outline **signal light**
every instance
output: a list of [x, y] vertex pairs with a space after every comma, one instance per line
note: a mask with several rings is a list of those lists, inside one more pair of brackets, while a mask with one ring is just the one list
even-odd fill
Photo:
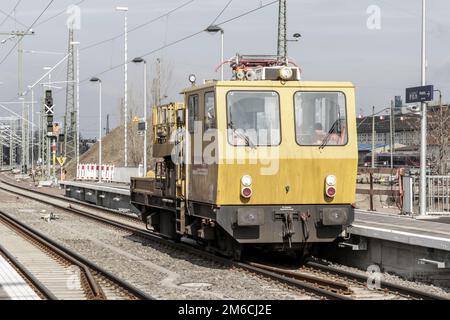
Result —
[[285, 67], [283, 68], [281, 68], [279, 72], [279, 75], [282, 80], [288, 80], [292, 78], [293, 74], [293, 72], [291, 68]]
[[326, 195], [330, 198], [334, 198], [336, 194], [336, 188], [333, 186], [328, 186], [326, 189]]
[[325, 190], [326, 196], [330, 198], [334, 198], [336, 194], [336, 183], [337, 181], [336, 176], [332, 175], [328, 175], [325, 180], [326, 187]]
[[244, 175], [241, 179], [241, 184], [245, 187], [250, 187], [252, 183], [252, 177], [248, 175]]
[[245, 187], [241, 189], [241, 195], [242, 197], [247, 199], [251, 197], [252, 195], [252, 189], [249, 187]]

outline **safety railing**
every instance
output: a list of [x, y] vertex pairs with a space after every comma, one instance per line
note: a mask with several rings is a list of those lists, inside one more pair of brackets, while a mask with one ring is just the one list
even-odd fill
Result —
[[450, 215], [450, 176], [427, 176], [427, 214], [434, 215], [438, 214], [441, 215]]

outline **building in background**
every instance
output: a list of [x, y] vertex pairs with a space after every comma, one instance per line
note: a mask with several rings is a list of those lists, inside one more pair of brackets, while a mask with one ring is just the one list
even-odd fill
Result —
[[[438, 172], [437, 168], [441, 165], [441, 159], [445, 159], [448, 164], [450, 152], [449, 148], [450, 128], [450, 113], [448, 104], [443, 105], [441, 110], [440, 106], [432, 104], [428, 108], [428, 132], [427, 136], [428, 146], [428, 158], [433, 171]], [[420, 115], [407, 112], [405, 107], [395, 107], [395, 111], [393, 125], [393, 136], [394, 154], [412, 157], [419, 153], [420, 143]], [[357, 120], [357, 128], [359, 151], [359, 166], [366, 164], [367, 156], [371, 155], [372, 147], [372, 116], [359, 116]], [[390, 153], [390, 115], [375, 115], [375, 154]], [[447, 172], [447, 164], [441, 171]], [[377, 166], [383, 165], [385, 163], [378, 163]]]

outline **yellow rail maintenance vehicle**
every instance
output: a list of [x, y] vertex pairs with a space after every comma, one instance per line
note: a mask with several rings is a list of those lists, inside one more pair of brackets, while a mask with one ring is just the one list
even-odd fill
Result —
[[150, 229], [170, 238], [190, 237], [207, 246], [230, 256], [239, 257], [244, 248], [250, 246], [279, 250], [302, 252], [312, 244], [330, 242], [346, 235], [346, 229], [353, 222], [357, 167], [357, 144], [354, 85], [346, 82], [323, 82], [301, 81], [299, 68], [281, 63], [277, 57], [265, 56], [238, 56], [232, 61], [233, 77], [231, 81], [206, 81], [201, 85], [195, 85], [195, 76], [190, 77], [192, 86], [184, 90], [185, 102], [155, 107], [153, 111], [153, 157], [159, 159], [155, 168], [155, 177], [131, 178], [131, 203], [140, 210]]

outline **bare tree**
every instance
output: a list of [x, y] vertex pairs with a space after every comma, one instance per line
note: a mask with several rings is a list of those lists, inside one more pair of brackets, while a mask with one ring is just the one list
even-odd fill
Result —
[[[155, 161], [152, 157], [153, 141], [152, 110], [154, 105], [160, 105], [164, 99], [168, 97], [167, 92], [171, 85], [172, 71], [172, 66], [160, 59], [157, 59], [153, 65], [149, 68], [148, 81], [149, 87], [147, 90], [147, 97], [148, 105], [146, 106], [147, 110], [147, 149], [146, 151], [149, 158], [148, 164], [151, 169], [154, 165]], [[129, 144], [128, 153], [128, 157], [131, 165], [136, 166], [143, 163], [143, 135], [138, 132], [138, 122], [132, 122], [128, 127], [128, 139]], [[142, 100], [143, 102], [142, 94], [138, 94], [130, 88], [129, 91], [129, 119], [142, 119], [143, 112]]]

